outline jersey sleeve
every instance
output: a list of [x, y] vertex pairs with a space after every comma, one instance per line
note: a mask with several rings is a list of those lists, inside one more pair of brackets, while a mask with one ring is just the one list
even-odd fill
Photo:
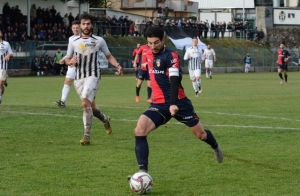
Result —
[[216, 54], [214, 50], [212, 52], [213, 56], [217, 55]]
[[73, 57], [73, 53], [74, 49], [73, 42], [69, 42], [66, 56], [68, 58], [72, 58]]
[[104, 54], [106, 56], [110, 54], [110, 52], [104, 39], [102, 39], [101, 42], [100, 49]]
[[189, 49], [187, 49], [184, 56], [184, 60], [187, 60], [188, 59]]
[[10, 44], [8, 42], [7, 47], [8, 54], [12, 55], [13, 54]]
[[172, 51], [168, 57], [167, 62], [168, 60], [167, 64], [168, 62], [168, 68], [169, 68], [171, 67], [180, 69], [180, 63], [179, 58], [176, 52]]

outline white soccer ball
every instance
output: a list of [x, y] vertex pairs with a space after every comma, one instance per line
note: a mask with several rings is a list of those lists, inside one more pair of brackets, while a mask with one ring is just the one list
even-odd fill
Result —
[[137, 172], [131, 177], [130, 182], [130, 187], [134, 193], [139, 194], [145, 194], [149, 192], [151, 190], [153, 183], [152, 177], [147, 173], [145, 172]]

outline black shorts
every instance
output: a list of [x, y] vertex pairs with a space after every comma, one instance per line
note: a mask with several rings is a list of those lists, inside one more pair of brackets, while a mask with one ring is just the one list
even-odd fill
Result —
[[[193, 106], [191, 102], [188, 98], [185, 98], [177, 101], [177, 106], [179, 110], [173, 117], [178, 121], [188, 126], [188, 127], [192, 127], [198, 124], [199, 120], [199, 118], [195, 112]], [[168, 122], [172, 117], [170, 112], [169, 111], [169, 104], [151, 104], [151, 105], [143, 114], [150, 118], [154, 123], [156, 128]]]
[[150, 79], [149, 75], [148, 70], [146, 70], [138, 69], [138, 76], [137, 74], [138, 79], [143, 80], [150, 80]]
[[281, 70], [287, 71], [288, 70], [288, 66], [286, 65], [282, 65], [278, 64], [278, 69], [283, 69]]

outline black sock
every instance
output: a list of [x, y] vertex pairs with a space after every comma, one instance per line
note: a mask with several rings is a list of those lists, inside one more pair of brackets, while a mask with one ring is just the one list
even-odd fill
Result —
[[147, 136], [135, 136], [136, 141], [135, 148], [136, 157], [139, 167], [140, 170], [143, 170], [148, 171], [148, 161], [149, 149], [147, 140]]
[[279, 73], [279, 77], [282, 79], [283, 79], [282, 74], [283, 73]]
[[288, 79], [287, 73], [285, 76], [284, 74], [285, 82], [287, 82], [287, 77]]
[[218, 144], [215, 139], [213, 135], [210, 130], [205, 130], [207, 134], [207, 139], [203, 141], [210, 145], [213, 149], [216, 149], [218, 146]]
[[147, 89], [148, 95], [148, 99], [152, 98], [151, 97], [152, 92], [152, 88], [148, 87]]
[[136, 85], [136, 96], [139, 96], [140, 88], [141, 87], [137, 87]]

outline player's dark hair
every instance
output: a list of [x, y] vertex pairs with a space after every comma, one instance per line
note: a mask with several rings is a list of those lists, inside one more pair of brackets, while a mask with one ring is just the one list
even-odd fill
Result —
[[80, 23], [82, 20], [90, 20], [92, 25], [94, 22], [94, 16], [90, 14], [86, 13], [85, 13], [81, 14], [81, 15], [79, 19]]
[[145, 34], [147, 38], [150, 37], [148, 38], [158, 37], [161, 41], [164, 37], [164, 32], [163, 28], [156, 26], [152, 26], [148, 27]]
[[79, 25], [80, 23], [80, 21], [76, 20], [75, 19], [72, 23], [72, 25]]
[[285, 45], [285, 42], [283, 41], [279, 44], [281, 44]]

